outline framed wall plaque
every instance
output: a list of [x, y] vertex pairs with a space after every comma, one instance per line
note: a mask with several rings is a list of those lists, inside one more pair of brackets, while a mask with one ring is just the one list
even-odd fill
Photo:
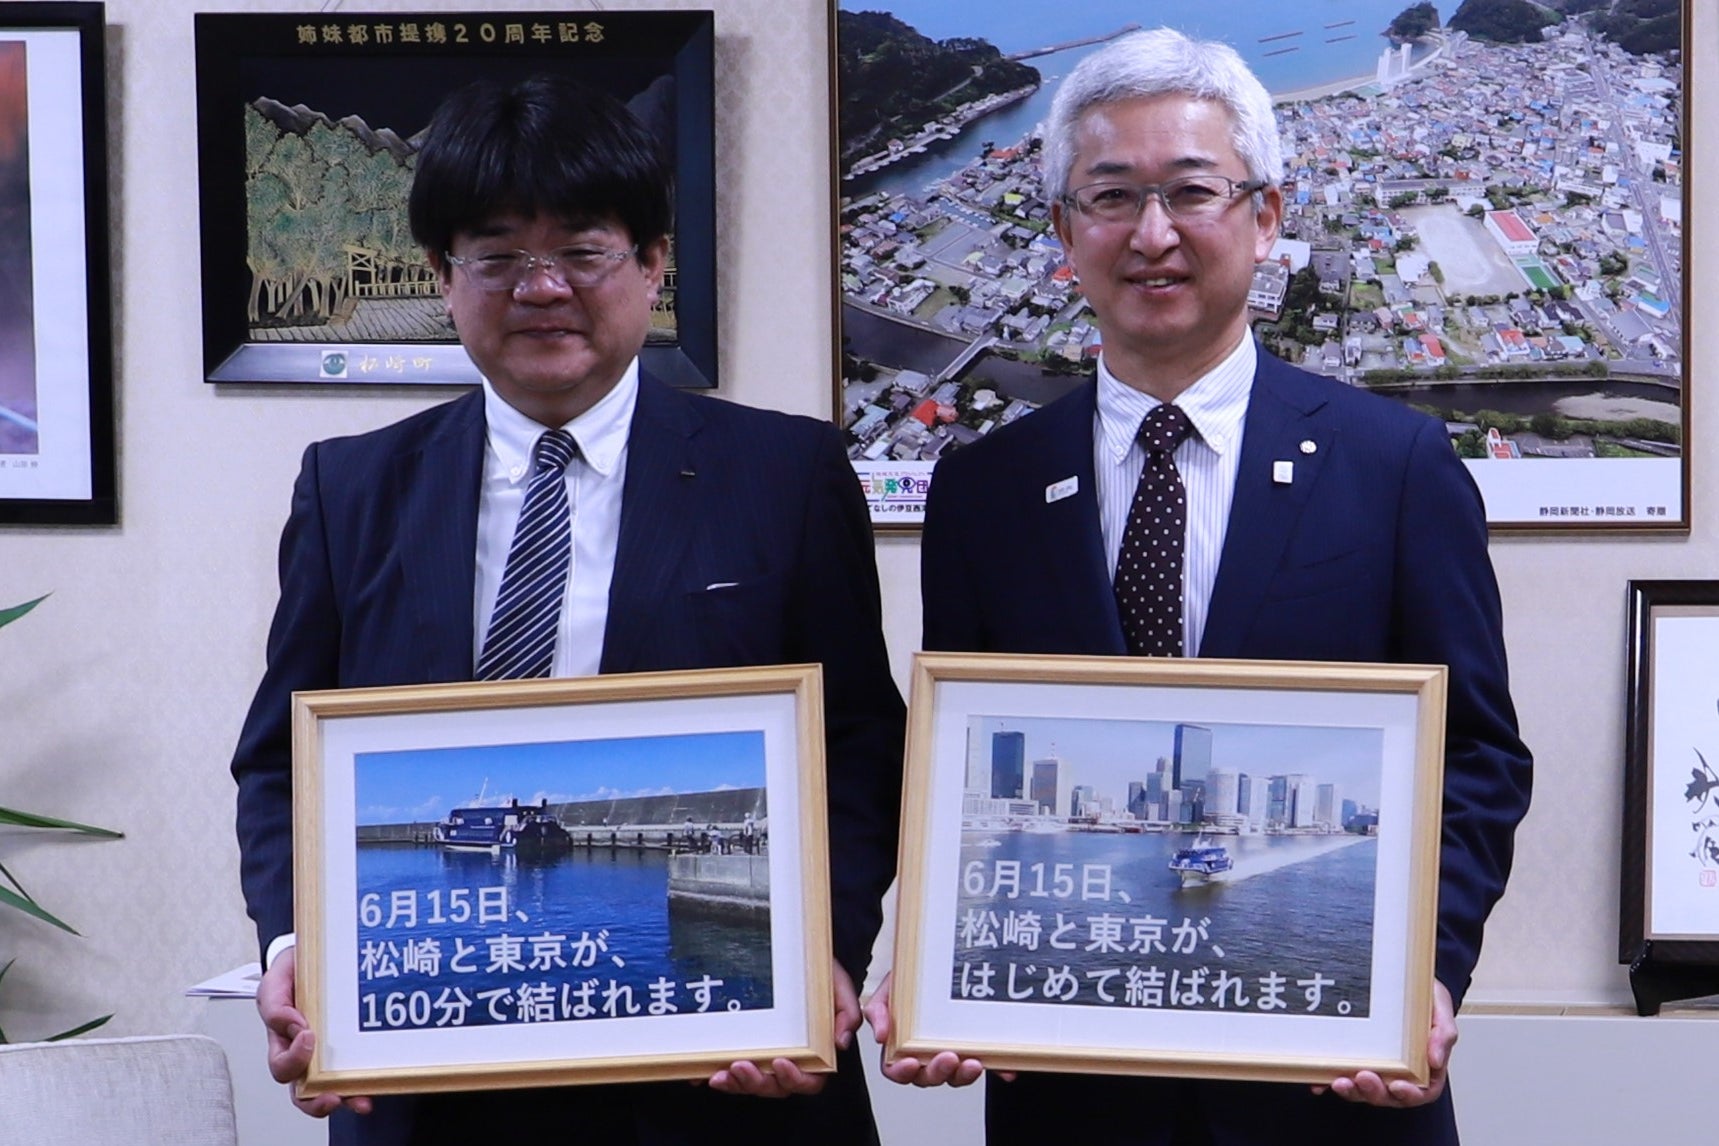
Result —
[[0, 524], [112, 524], [117, 520], [104, 69], [104, 6], [100, 3], [29, 3], [0, 7]]
[[1629, 588], [1629, 670], [1619, 960], [1628, 964], [1639, 1010], [1653, 1014], [1664, 1000], [1719, 992], [1719, 654], [1719, 581], [1631, 581]]
[[613, 12], [569, 12], [196, 14], [196, 34], [205, 371], [210, 382], [347, 383], [476, 383], [479, 375], [460, 346], [441, 300], [437, 278], [410, 238], [405, 209], [419, 137], [445, 95], [480, 78], [520, 79], [538, 70], [570, 74], [623, 100], [658, 137], [671, 157], [678, 191], [669, 267], [641, 362], [660, 379], [683, 388], [716, 386], [714, 174], [714, 22], [711, 12]]
[[1689, 523], [1687, 141], [1689, 4], [1603, 5], [1564, 18], [1540, 9], [1550, 27], [1506, 27], [1441, 4], [1442, 28], [1398, 0], [1327, 0], [1316, 7], [1210, 5], [1162, 12], [1103, 2], [1070, 7], [1053, 29], [1030, 0], [832, 0], [832, 175], [835, 202], [835, 410], [879, 527], [918, 527], [937, 458], [978, 441], [1092, 377], [1103, 334], [1062, 257], [1039, 176], [1040, 132], [1059, 84], [1082, 58], [1144, 24], [1167, 23], [1197, 38], [1232, 43], [1273, 96], [1285, 153], [1283, 235], [1249, 292], [1254, 332], [1268, 350], [1296, 365], [1422, 408], [1440, 418], [1483, 492], [1493, 527], [1540, 530], [1687, 530]]

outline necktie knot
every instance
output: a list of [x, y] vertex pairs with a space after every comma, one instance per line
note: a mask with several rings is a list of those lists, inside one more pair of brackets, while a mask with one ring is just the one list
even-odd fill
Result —
[[1170, 403], [1162, 403], [1149, 412], [1143, 419], [1136, 438], [1149, 453], [1172, 452], [1193, 432], [1193, 427], [1185, 412], [1179, 407]]
[[565, 430], [557, 429], [545, 432], [538, 438], [534, 451], [534, 471], [541, 471], [547, 469], [564, 470], [578, 452], [578, 448], [572, 437]]

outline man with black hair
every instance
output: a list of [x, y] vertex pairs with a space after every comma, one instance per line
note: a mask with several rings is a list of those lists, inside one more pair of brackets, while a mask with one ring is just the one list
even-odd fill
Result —
[[[711, 1125], [729, 1125], [751, 1142], [876, 1142], [876, 1133], [852, 1044], [857, 998], [894, 862], [904, 712], [886, 662], [870, 524], [837, 431], [828, 424], [684, 394], [653, 380], [638, 364], [667, 260], [673, 205], [670, 175], [651, 136], [619, 101], [562, 80], [538, 77], [509, 86], [486, 82], [455, 93], [436, 114], [419, 157], [409, 206], [412, 230], [437, 272], [458, 336], [485, 379], [481, 390], [368, 434], [316, 443], [307, 449], [280, 548], [281, 597], [269, 636], [267, 668], [234, 756], [243, 887], [269, 966], [258, 992], [274, 1077], [285, 1083], [305, 1073], [315, 1038], [294, 1002], [289, 696], [296, 690], [801, 662], [823, 663], [830, 836], [844, 863], [831, 866], [839, 1072], [807, 1076], [789, 1061], [735, 1063], [700, 1086], [664, 1083], [382, 1098], [326, 1096], [299, 1103], [312, 1115], [333, 1115], [332, 1142], [462, 1143], [512, 1126], [538, 1135], [559, 1128], [605, 1144], [703, 1142]], [[562, 511], [554, 584], [561, 602], [526, 649], [504, 638], [519, 525], [540, 485]]]

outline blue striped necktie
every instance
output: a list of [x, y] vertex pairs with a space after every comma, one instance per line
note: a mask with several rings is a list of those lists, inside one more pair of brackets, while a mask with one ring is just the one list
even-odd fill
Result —
[[534, 453], [534, 469], [514, 534], [496, 604], [476, 670], [479, 681], [550, 676], [561, 609], [568, 578], [571, 555], [570, 509], [564, 479], [565, 468], [577, 454], [577, 445], [565, 430], [552, 430], [539, 437]]

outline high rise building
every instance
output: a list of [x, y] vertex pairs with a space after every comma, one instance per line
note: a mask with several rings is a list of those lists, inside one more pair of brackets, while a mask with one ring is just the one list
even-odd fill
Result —
[[1066, 761], [1056, 757], [1046, 757], [1033, 762], [1029, 798], [1038, 805], [1041, 813], [1061, 817], [1071, 815], [1071, 806], [1073, 782], [1072, 770]]
[[1267, 822], [1286, 825], [1290, 822], [1288, 777], [1283, 775], [1269, 777], [1267, 804]]
[[1172, 771], [1172, 787], [1181, 791], [1190, 781], [1204, 781], [1210, 768], [1211, 758], [1212, 732], [1208, 727], [1188, 724], [1177, 724], [1174, 729], [1174, 749]]
[[1228, 770], [1214, 767], [1209, 771], [1206, 787], [1207, 796], [1204, 816], [1209, 819], [1216, 816], [1237, 814], [1239, 809], [1239, 786], [1237, 773]]
[[993, 798], [1010, 799], [1022, 799], [1025, 774], [1025, 736], [1023, 732], [1013, 731], [1002, 731], [993, 734], [990, 785], [990, 793]]
[[1319, 783], [1316, 788], [1314, 822], [1336, 828], [1341, 826], [1341, 799], [1338, 785], [1334, 783]]

